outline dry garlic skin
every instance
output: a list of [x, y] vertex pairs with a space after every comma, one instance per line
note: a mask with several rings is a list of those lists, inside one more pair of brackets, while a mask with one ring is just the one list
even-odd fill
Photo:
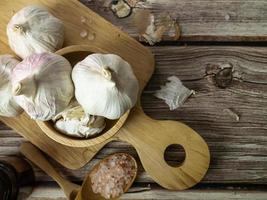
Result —
[[66, 108], [70, 102], [74, 95], [74, 89], [73, 84], [71, 78], [71, 71], [72, 69], [70, 63], [63, 57], [53, 53], [42, 53], [40, 54], [34, 54], [26, 58], [13, 69], [12, 74], [12, 89], [15, 96], [16, 101], [28, 114], [32, 119], [46, 121], [51, 119]]
[[106, 125], [105, 120], [103, 117], [97, 116], [93, 116], [85, 113], [83, 109], [78, 103], [74, 102], [75, 103], [70, 104], [68, 108], [67, 108], [62, 112], [57, 115], [54, 120], [55, 122], [55, 128], [61, 132], [61, 133], [74, 137], [84, 138], [88, 138], [98, 134], [102, 132]]
[[20, 62], [17, 59], [10, 55], [0, 55], [0, 116], [10, 117], [14, 117], [22, 113], [22, 109], [15, 101], [12, 93], [11, 74], [12, 69]]
[[34, 53], [54, 52], [62, 47], [64, 39], [64, 27], [62, 22], [51, 14], [44, 8], [39, 6], [29, 6], [22, 9], [15, 14], [11, 19], [7, 26], [7, 33], [10, 47], [16, 54], [23, 58], [27, 57]]
[[75, 96], [80, 105], [84, 108], [85, 112], [91, 115], [102, 116], [109, 119], [117, 119], [134, 106], [136, 102], [139, 89], [138, 82], [129, 63], [118, 56], [113, 54], [91, 54], [82, 61], [76, 64], [72, 73], [72, 77], [75, 87]]

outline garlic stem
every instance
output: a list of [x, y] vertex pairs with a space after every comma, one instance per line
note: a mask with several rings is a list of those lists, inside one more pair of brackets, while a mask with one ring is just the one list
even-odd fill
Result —
[[112, 77], [112, 72], [109, 67], [104, 67], [102, 70], [102, 75], [107, 79], [110, 84], [109, 83], [110, 87], [112, 87], [116, 86], [116, 80], [113, 79], [116, 77]]
[[16, 96], [20, 95], [21, 93], [21, 87], [22, 87], [20, 83], [18, 83], [13, 87], [12, 91], [13, 89], [13, 95]]
[[102, 70], [102, 73], [105, 78], [109, 80], [113, 79], [112, 78], [112, 75], [110, 69], [108, 67], [104, 67]]
[[16, 31], [20, 33], [24, 33], [25, 31], [25, 29], [23, 25], [19, 24], [15, 24], [13, 28], [15, 32]]
[[12, 86], [14, 87], [12, 89], [14, 96], [18, 96], [23, 94], [23, 95], [34, 98], [36, 94], [36, 84], [34, 78], [35, 77], [28, 77], [30, 78], [26, 78], [19, 82]]

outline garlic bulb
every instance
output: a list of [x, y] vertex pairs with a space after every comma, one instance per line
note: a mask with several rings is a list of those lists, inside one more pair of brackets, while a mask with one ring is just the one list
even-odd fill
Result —
[[22, 109], [15, 101], [12, 94], [12, 87], [10, 75], [12, 69], [20, 62], [13, 57], [14, 56], [8, 55], [1, 55], [0, 58], [0, 114], [1, 116], [10, 117], [14, 117], [22, 113]]
[[56, 116], [57, 120], [59, 117], [59, 119], [55, 124], [56, 129], [57, 129], [61, 132], [74, 137], [82, 137], [87, 138], [95, 135], [101, 132], [105, 127], [105, 120], [103, 117], [95, 116], [90, 115], [85, 113], [83, 109], [80, 105], [76, 105], [75, 107], [69, 108], [65, 110], [61, 113]]
[[25, 59], [14, 68], [12, 72], [12, 89], [15, 96], [16, 101], [28, 114], [32, 119], [40, 120], [45, 121], [52, 119], [57, 114], [62, 111], [67, 107], [74, 95], [74, 89], [73, 84], [71, 78], [71, 71], [72, 69], [70, 63], [63, 57], [53, 53], [42, 53], [40, 54], [33, 54]]
[[7, 33], [10, 47], [16, 54], [23, 58], [27, 57], [34, 53], [53, 52], [62, 47], [64, 39], [64, 27], [62, 22], [47, 11], [45, 8], [37, 6], [27, 6], [15, 14], [10, 21], [7, 26]]
[[133, 107], [137, 100], [138, 91], [139, 89], [138, 82], [129, 63], [118, 56], [113, 54], [91, 54], [82, 61], [76, 64], [72, 73], [72, 77], [75, 87], [75, 96], [80, 105], [84, 108], [85, 112], [91, 115], [102, 116], [109, 119], [116, 119], [122, 116], [125, 112]]

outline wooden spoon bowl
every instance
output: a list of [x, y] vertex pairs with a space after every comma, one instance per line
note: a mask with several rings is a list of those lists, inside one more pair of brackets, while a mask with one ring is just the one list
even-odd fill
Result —
[[[52, 139], [57, 142], [68, 146], [81, 147], [86, 147], [96, 145], [101, 143], [107, 140], [116, 134], [121, 127], [122, 127], [126, 120], [128, 116], [130, 111], [127, 111], [124, 115], [117, 120], [106, 120], [106, 126], [102, 133], [94, 137], [88, 139], [71, 137], [62, 133], [54, 128], [54, 123], [51, 121], [37, 121], [37, 123], [46, 135]], [[73, 45], [75, 46], [70, 46], [62, 49], [56, 52], [57, 54], [62, 56], [66, 58], [71, 64], [73, 66], [83, 59], [89, 55], [93, 53], [109, 53], [95, 46], [85, 45]]]
[[[112, 157], [118, 155], [124, 155], [134, 162], [134, 166], [133, 170], [134, 170], [133, 176], [131, 179], [124, 188], [123, 191], [124, 193], [128, 191], [132, 185], [135, 179], [136, 179], [138, 166], [136, 160], [130, 155], [126, 153], [114, 153], [116, 154], [112, 154], [105, 158], [95, 165], [88, 175], [84, 180], [80, 190], [79, 191], [75, 199], [76, 200], [92, 200], [90, 199], [97, 200], [102, 200], [106, 199], [99, 194], [94, 193], [92, 189], [92, 182], [90, 176], [93, 173], [99, 169], [101, 163], [103, 163], [110, 159]], [[114, 200], [119, 198], [122, 194], [115, 198], [111, 198], [110, 200]]]

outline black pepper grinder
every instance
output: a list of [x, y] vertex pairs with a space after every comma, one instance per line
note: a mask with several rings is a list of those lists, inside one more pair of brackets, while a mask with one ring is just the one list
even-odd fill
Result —
[[35, 181], [33, 169], [29, 163], [22, 159], [17, 157], [3, 157], [5, 158], [0, 158], [0, 200], [16, 200], [17, 198], [18, 192], [20, 187], [25, 186], [33, 185], [34, 181]]

